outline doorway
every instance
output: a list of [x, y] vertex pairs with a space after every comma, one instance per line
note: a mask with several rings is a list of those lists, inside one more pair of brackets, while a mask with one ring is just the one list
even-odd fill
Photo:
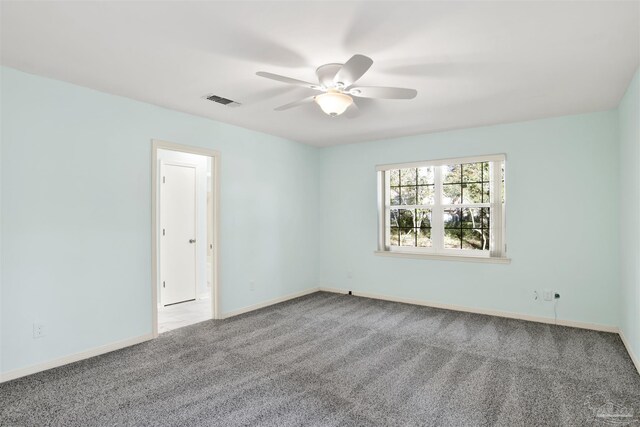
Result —
[[185, 146], [154, 140], [152, 144], [152, 209], [153, 235], [152, 253], [153, 335], [218, 317], [219, 298], [218, 287], [218, 226], [219, 153], [213, 150]]

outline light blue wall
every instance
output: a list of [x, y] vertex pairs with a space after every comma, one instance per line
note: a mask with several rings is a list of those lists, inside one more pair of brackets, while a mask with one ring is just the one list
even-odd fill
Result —
[[[2, 214], [2, 303], [1, 370], [5, 372], [151, 332], [151, 190], [150, 171], [152, 138], [190, 145], [213, 148], [221, 151], [221, 256], [220, 275], [223, 313], [316, 286], [318, 234], [318, 182], [317, 149], [312, 147], [244, 129], [4, 68], [1, 80], [2, 102]], [[32, 339], [32, 325], [35, 320], [46, 324], [46, 338]], [[249, 291], [249, 280], [255, 280], [256, 291]]]
[[[618, 321], [618, 177], [617, 113], [607, 112], [572, 116], [333, 147], [321, 150], [321, 250], [319, 282], [322, 286], [485, 309], [491, 309], [553, 318], [553, 303], [532, 300], [533, 291], [547, 288], [559, 291], [558, 318], [614, 326]], [[429, 260], [401, 259], [375, 256], [377, 220], [376, 191], [374, 166], [380, 164], [489, 154], [507, 153], [507, 233], [508, 255], [512, 260], [511, 265], [501, 265]]]
[[620, 188], [621, 276], [621, 283], [622, 291], [620, 328], [632, 347], [636, 357], [640, 357], [640, 72], [637, 71], [618, 109], [620, 136]]

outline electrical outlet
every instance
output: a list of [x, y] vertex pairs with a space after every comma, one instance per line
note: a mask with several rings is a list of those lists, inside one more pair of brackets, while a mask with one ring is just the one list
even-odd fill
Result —
[[45, 334], [45, 329], [44, 324], [40, 323], [34, 323], [33, 326], [33, 337], [34, 339], [41, 338], [46, 335]]
[[533, 297], [534, 301], [538, 301], [539, 299], [539, 292], [536, 290], [534, 290], [533, 293]]
[[253, 291], [255, 290], [255, 281], [253, 280], [252, 279], [249, 283], [250, 290]]
[[553, 291], [548, 289], [544, 289], [546, 290], [543, 290], [543, 297], [544, 301], [552, 301], [553, 299]]

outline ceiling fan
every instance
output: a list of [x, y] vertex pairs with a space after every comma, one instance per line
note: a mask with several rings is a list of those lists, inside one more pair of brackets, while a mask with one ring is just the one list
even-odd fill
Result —
[[354, 83], [366, 73], [373, 63], [372, 59], [364, 55], [356, 54], [343, 64], [333, 63], [326, 64], [317, 68], [316, 73], [320, 84], [312, 83], [280, 75], [262, 71], [255, 73], [259, 76], [289, 84], [305, 87], [324, 93], [312, 96], [277, 107], [275, 111], [282, 111], [315, 101], [326, 114], [334, 117], [344, 113], [348, 108], [357, 113], [357, 106], [352, 97], [386, 99], [414, 99], [418, 92], [414, 89], [387, 87], [363, 86], [355, 86]]

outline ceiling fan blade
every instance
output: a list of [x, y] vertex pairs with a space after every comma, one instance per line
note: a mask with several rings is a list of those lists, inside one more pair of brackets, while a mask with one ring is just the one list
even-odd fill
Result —
[[414, 99], [417, 95], [417, 90], [405, 88], [385, 87], [354, 87], [349, 89], [349, 94], [356, 97], [386, 99]]
[[289, 103], [275, 108], [275, 111], [282, 111], [302, 105], [313, 102], [315, 96], [311, 96], [306, 98]]
[[317, 90], [321, 90], [318, 85], [308, 82], [296, 79], [291, 78], [284, 76], [267, 72], [260, 71], [255, 74], [257, 75], [266, 78], [278, 81], [285, 83], [290, 84], [301, 86]]
[[333, 81], [337, 85], [342, 84], [343, 87], [347, 87], [351, 85], [366, 73], [373, 63], [372, 59], [363, 55], [356, 54], [349, 59], [336, 74]]
[[321, 66], [317, 68], [316, 73], [318, 80], [323, 87], [327, 88], [334, 86], [334, 78], [339, 70], [342, 68], [343, 64], [332, 63]]

